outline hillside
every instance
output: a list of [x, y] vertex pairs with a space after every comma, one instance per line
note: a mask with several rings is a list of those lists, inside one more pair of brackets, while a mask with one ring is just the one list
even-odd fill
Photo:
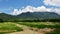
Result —
[[58, 13], [48, 12], [36, 12], [32, 13], [28, 12], [27, 13], [23, 13], [19, 15], [13, 16], [14, 15], [9, 15], [4, 13], [0, 13], [0, 21], [1, 19], [5, 21], [8, 20], [8, 21], [11, 20], [11, 21], [16, 20], [38, 20], [51, 19], [60, 19], [60, 15], [56, 14]]
[[24, 19], [60, 19], [60, 15], [56, 14], [58, 13], [48, 12], [36, 12], [32, 13], [28, 12], [27, 13], [23, 13], [19, 15], [17, 15], [17, 18]]

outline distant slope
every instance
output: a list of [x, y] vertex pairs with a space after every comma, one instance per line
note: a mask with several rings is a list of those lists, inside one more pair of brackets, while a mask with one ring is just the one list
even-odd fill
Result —
[[60, 15], [56, 14], [58, 13], [48, 12], [36, 12], [32, 13], [28, 12], [27, 13], [23, 13], [19, 15], [17, 15], [17, 18], [24, 19], [22, 18], [27, 19], [60, 19]]
[[4, 21], [9, 20], [22, 20], [20, 19], [25, 20], [36, 20], [40, 19], [38, 20], [49, 19], [60, 19], [60, 15], [56, 14], [58, 13], [48, 12], [32, 12], [34, 13], [26, 12], [28, 13], [23, 13], [19, 15], [15, 16], [6, 14], [4, 13], [0, 13], [0, 19], [3, 19]]
[[0, 19], [4, 20], [4, 21], [12, 19], [13, 17], [14, 16], [10, 15], [4, 13], [0, 13]]

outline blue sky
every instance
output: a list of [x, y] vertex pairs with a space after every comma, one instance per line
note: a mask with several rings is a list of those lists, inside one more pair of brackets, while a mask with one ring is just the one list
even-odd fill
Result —
[[38, 1], [34, 0], [1, 0], [0, 3], [0, 11], [7, 13], [13, 12], [11, 11], [15, 8], [19, 8], [18, 9], [29, 5], [37, 7], [38, 6], [39, 6], [43, 5], [42, 1], [44, 0], [36, 0]]
[[47, 1], [44, 3], [43, 1], [45, 0], [0, 0], [0, 12], [2, 12], [10, 14], [12, 13], [13, 9], [22, 9], [22, 7], [31, 6], [35, 7], [44, 6], [48, 8], [60, 8], [60, 4], [59, 6], [51, 5], [53, 4], [49, 5], [50, 4], [47, 5], [45, 4]]
[[44, 5], [42, 1], [44, 0], [11, 0], [5, 1], [7, 0], [3, 0], [1, 1], [0, 2], [0, 8], [6, 8], [10, 7], [17, 8], [21, 8], [21, 7], [29, 5], [37, 7], [38, 6]]

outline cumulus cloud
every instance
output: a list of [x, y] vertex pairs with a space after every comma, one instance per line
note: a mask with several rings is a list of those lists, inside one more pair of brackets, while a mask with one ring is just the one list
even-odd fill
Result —
[[55, 12], [59, 14], [60, 16], [60, 7], [59, 9], [55, 9]]
[[22, 13], [31, 12], [54, 12], [60, 15], [60, 8], [46, 8], [45, 6], [35, 7], [31, 6], [27, 6], [22, 9], [14, 9], [13, 14], [14, 15], [18, 15]]
[[27, 12], [50, 12], [52, 10], [50, 8], [46, 8], [45, 6], [36, 7], [30, 6], [26, 6], [25, 8], [21, 9], [14, 9], [13, 14], [14, 15], [16, 15]]
[[22, 10], [14, 9], [13, 11], [13, 15], [17, 15], [21, 13], [20, 11]]
[[43, 3], [44, 1], [45, 5], [49, 5], [56, 6], [60, 6], [60, 0], [44, 0]]

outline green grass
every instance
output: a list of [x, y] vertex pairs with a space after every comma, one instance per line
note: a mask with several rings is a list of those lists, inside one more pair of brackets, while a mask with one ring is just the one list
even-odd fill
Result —
[[50, 23], [44, 22], [46, 23], [42, 22], [37, 23], [31, 22], [32, 23], [28, 22], [17, 22], [20, 24], [32, 27], [39, 28], [60, 28], [60, 24], [54, 23]]
[[16, 24], [8, 23], [0, 23], [0, 32], [1, 34], [6, 33], [15, 32], [24, 30], [22, 28], [15, 25]]
[[[48, 34], [60, 34], [60, 27], [60, 23], [56, 23], [48, 22], [16, 22], [16, 23], [24, 25], [31, 27], [38, 28], [38, 29], [43, 28], [55, 28], [57, 29], [53, 32], [47, 33]], [[9, 33], [11, 32], [22, 31], [22, 28], [17, 26], [14, 24], [12, 24], [13, 22], [9, 23], [0, 23], [0, 34]], [[57, 30], [58, 28], [59, 30]], [[15, 23], [15, 22], [14, 21], [14, 23]]]
[[37, 29], [44, 28], [55, 28], [54, 32], [45, 33], [48, 34], [60, 34], [60, 23], [56, 23], [46, 22], [17, 22], [20, 24], [25, 25], [30, 27], [39, 28]]

